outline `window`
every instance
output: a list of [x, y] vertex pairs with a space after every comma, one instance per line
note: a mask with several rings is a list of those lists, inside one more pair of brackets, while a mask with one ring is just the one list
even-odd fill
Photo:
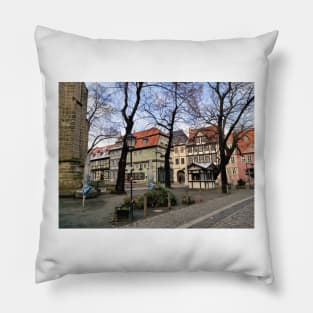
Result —
[[242, 139], [244, 141], [249, 141], [249, 137], [246, 135], [244, 135]]
[[232, 167], [232, 172], [234, 176], [237, 172], [237, 168], [234, 167], [233, 169]]
[[[133, 179], [136, 180], [144, 180], [145, 178], [145, 176], [143, 172], [134, 172], [133, 175]], [[130, 178], [130, 173], [129, 176]]]
[[206, 143], [208, 141], [207, 137], [203, 136], [205, 137], [202, 137], [202, 143]]
[[231, 156], [231, 163], [235, 163], [235, 157], [233, 156]]
[[179, 165], [179, 159], [177, 157], [175, 160], [175, 164], [178, 165]]
[[215, 144], [211, 144], [210, 149], [211, 147], [211, 151], [215, 151], [216, 148]]
[[194, 158], [194, 162], [198, 162], [198, 157], [196, 155]]
[[193, 163], [193, 158], [189, 158], [188, 161], [189, 164]]
[[182, 153], [184, 153], [185, 149], [184, 146], [181, 146], [180, 151]]
[[203, 146], [201, 146], [203, 145], [199, 146], [199, 152], [203, 152]]
[[245, 156], [241, 156], [241, 159], [242, 163], [245, 163]]
[[190, 155], [193, 151], [192, 147], [188, 147], [188, 152]]
[[200, 180], [200, 174], [198, 173], [192, 173], [192, 179], [193, 181], [197, 181]]
[[194, 153], [198, 153], [198, 147], [196, 145], [194, 148]]
[[181, 158], [181, 163], [182, 165], [185, 164], [185, 159], [183, 158]]
[[247, 155], [247, 159], [249, 163], [250, 162], [252, 161], [252, 155], [248, 154], [250, 155]]
[[199, 144], [200, 144], [201, 140], [201, 137], [196, 137], [196, 143]]
[[175, 147], [174, 150], [175, 153], [178, 154], [178, 147]]
[[204, 148], [205, 151], [209, 151], [209, 145], [205, 145]]
[[145, 137], [143, 139], [143, 144], [147, 144], [148, 143], [148, 139], [149, 138]]
[[216, 154], [212, 154], [211, 158], [212, 156], [212, 162], [215, 163], [216, 163], [217, 157], [216, 159]]
[[204, 157], [205, 156], [201, 155], [199, 157], [199, 162], [203, 162], [204, 161]]

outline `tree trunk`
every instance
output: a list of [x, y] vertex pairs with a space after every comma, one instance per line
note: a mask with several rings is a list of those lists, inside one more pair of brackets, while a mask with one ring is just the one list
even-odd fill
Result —
[[118, 166], [118, 172], [115, 190], [117, 194], [118, 193], [125, 193], [125, 172], [126, 168], [127, 160], [128, 149], [126, 141], [126, 136], [125, 136], [123, 141], [122, 152], [121, 150], [121, 155]]
[[178, 83], [176, 82], [174, 83], [175, 89], [174, 95], [175, 107], [172, 113], [169, 131], [169, 138], [166, 150], [165, 157], [165, 185], [167, 188], [171, 188], [171, 180], [170, 161], [170, 155], [172, 147], [173, 133], [176, 116], [178, 108], [178, 105], [177, 100], [178, 102], [177, 95]]
[[132, 133], [133, 124], [131, 121], [128, 126], [125, 129], [125, 134], [123, 138], [123, 142], [121, 154], [119, 161], [118, 168], [118, 172], [116, 184], [115, 189], [116, 193], [125, 193], [125, 173], [127, 162], [128, 149], [127, 142], [127, 136]]
[[169, 140], [166, 150], [165, 155], [165, 187], [167, 188], [171, 188], [171, 179], [170, 162], [170, 156], [171, 148], [172, 138], [173, 134], [171, 134]]
[[114, 190], [118, 193], [125, 193], [125, 173], [127, 161], [128, 148], [127, 143], [127, 138], [131, 133], [133, 128], [134, 122], [134, 117], [138, 108], [140, 100], [141, 91], [144, 83], [140, 82], [136, 83], [136, 100], [130, 114], [127, 114], [127, 108], [129, 107], [128, 96], [128, 81], [124, 85], [124, 93], [125, 97], [124, 102], [124, 106], [122, 109], [122, 115], [126, 124], [125, 130], [125, 134], [123, 138], [123, 143], [120, 160], [119, 161], [119, 165], [116, 185]]
[[[227, 186], [228, 182], [227, 180], [226, 165], [227, 165], [225, 152], [225, 148], [222, 139], [222, 143], [220, 145], [220, 173], [221, 177], [222, 193], [227, 193]], [[221, 137], [223, 137], [222, 135]]]
[[221, 163], [221, 179], [222, 189], [222, 193], [227, 193], [227, 187], [228, 183], [227, 178], [226, 168], [225, 163], [223, 166]]

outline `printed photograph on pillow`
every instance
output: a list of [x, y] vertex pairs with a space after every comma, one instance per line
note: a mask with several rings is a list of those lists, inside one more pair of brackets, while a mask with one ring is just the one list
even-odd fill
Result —
[[59, 228], [250, 228], [254, 228], [254, 186], [255, 182], [254, 169], [254, 117], [255, 87], [253, 82], [59, 82]]

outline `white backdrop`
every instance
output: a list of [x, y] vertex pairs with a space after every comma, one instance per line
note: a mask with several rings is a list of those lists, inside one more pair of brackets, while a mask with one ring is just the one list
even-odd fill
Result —
[[[1, 292], [0, 311], [5, 312], [105, 312], [198, 312], [202, 311], [223, 312], [313, 312], [313, 305], [310, 297], [312, 293], [313, 263], [313, 212], [311, 184], [312, 168], [309, 163], [313, 152], [310, 140], [313, 106], [311, 95], [313, 56], [312, 32], [313, 26], [310, 1], [271, 1], [267, 0], [207, 1], [198, 0], [116, 1], [75, 0], [63, 1], [12, 0], [1, 5], [0, 18], [1, 123], [1, 169], [0, 196]], [[274, 268], [276, 280], [270, 288], [257, 281], [229, 274], [189, 273], [163, 274], [112, 274], [69, 276], [57, 281], [38, 285], [34, 285], [34, 264], [38, 242], [43, 186], [43, 173], [45, 156], [43, 130], [43, 116], [41, 84], [33, 35], [36, 24], [93, 37], [132, 39], [188, 39], [201, 40], [239, 36], [254, 36], [277, 28], [280, 32], [276, 47], [271, 57], [270, 81], [267, 110], [267, 200]]]

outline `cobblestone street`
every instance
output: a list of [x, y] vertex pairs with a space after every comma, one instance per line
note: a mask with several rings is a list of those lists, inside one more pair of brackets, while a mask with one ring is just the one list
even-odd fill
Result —
[[[126, 227], [155, 228], [173, 228], [178, 227], [214, 211], [251, 196], [254, 192], [248, 189], [242, 190], [235, 190], [230, 194], [223, 195], [219, 190], [202, 191], [194, 190], [187, 191], [197, 203], [187, 206], [181, 202], [186, 189], [175, 186], [172, 190], [178, 200], [177, 205], [170, 210], [166, 208], [148, 208], [148, 217], [144, 220], [143, 210], [135, 210], [134, 214], [135, 222], [130, 225], [126, 225]], [[125, 223], [120, 225], [112, 224], [115, 207], [121, 205], [126, 195], [119, 195], [105, 194], [95, 198], [86, 200], [85, 209], [82, 209], [82, 199], [64, 198], [60, 199], [59, 227], [63, 228], [100, 228], [125, 227]], [[250, 207], [242, 210], [244, 203], [228, 209], [216, 216], [213, 223], [211, 218], [209, 225], [207, 221], [200, 221], [198, 227], [213, 227], [220, 228], [224, 225], [230, 225], [224, 227], [239, 227], [238, 224], [242, 227], [253, 227], [253, 202], [250, 201]], [[133, 193], [137, 195], [145, 193], [146, 189], [140, 187]], [[196, 227], [191, 225], [187, 227]]]
[[235, 205], [228, 209], [226, 209], [220, 213], [218, 213], [207, 219], [203, 221], [192, 226], [191, 228], [254, 228], [254, 208], [253, 203], [254, 199], [250, 199], [243, 203], [238, 205]]
[[248, 205], [235, 212], [235, 213], [216, 223], [214, 227], [217, 228], [253, 228], [254, 226], [254, 210], [253, 203], [249, 203]]
[[172, 210], [166, 213], [140, 220], [124, 227], [134, 228], [236, 228], [240, 226], [242, 228], [254, 228], [254, 212], [254, 199], [252, 190], [240, 190], [231, 194], [223, 195], [219, 192], [219, 196], [188, 206], [186, 206], [176, 210]]

